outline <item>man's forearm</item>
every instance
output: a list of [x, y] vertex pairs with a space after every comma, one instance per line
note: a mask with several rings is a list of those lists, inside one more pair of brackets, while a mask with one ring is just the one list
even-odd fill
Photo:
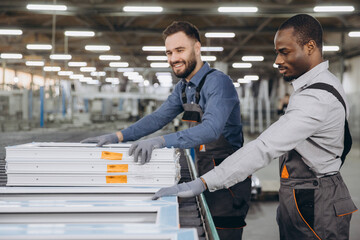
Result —
[[123, 135], [121, 131], [117, 131], [119, 132], [116, 132], [116, 134], [119, 140], [119, 142], [122, 142], [123, 140]]

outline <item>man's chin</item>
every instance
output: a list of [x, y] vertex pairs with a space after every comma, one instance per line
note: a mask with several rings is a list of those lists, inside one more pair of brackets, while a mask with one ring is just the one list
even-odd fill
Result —
[[296, 77], [292, 76], [285, 76], [284, 74], [283, 79], [287, 82], [289, 82], [293, 81]]

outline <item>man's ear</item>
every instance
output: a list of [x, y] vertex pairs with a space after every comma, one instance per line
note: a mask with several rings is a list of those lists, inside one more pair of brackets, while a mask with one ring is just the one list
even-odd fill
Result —
[[201, 53], [201, 43], [198, 41], [196, 41], [195, 46], [195, 53], [198, 55], [202, 54]]
[[311, 40], [305, 45], [308, 55], [312, 55], [318, 47], [315, 41], [313, 40]]

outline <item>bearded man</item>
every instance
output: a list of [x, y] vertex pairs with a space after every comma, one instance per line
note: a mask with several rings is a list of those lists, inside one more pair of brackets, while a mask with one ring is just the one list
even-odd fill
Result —
[[[150, 161], [152, 150], [156, 148], [168, 147], [183, 148], [195, 148], [196, 166], [199, 175], [203, 175], [211, 170], [229, 156], [243, 146], [243, 136], [241, 120], [239, 99], [231, 78], [220, 71], [210, 68], [209, 64], [201, 60], [201, 43], [199, 31], [194, 25], [188, 22], [174, 22], [163, 31], [163, 33], [168, 61], [175, 75], [181, 79], [175, 86], [173, 91], [164, 103], [154, 112], [146, 116], [127, 128], [118, 132], [87, 139], [81, 142], [94, 142], [101, 146], [105, 144], [137, 140], [162, 128], [170, 122], [178, 115], [184, 111], [182, 120], [187, 122], [191, 128], [162, 136], [136, 142], [130, 147], [129, 154], [134, 156], [134, 161], [143, 164]], [[229, 188], [213, 192], [205, 191], [205, 197], [219, 235], [221, 239], [241, 239], [246, 215], [248, 211], [251, 192], [251, 178], [247, 177], [244, 181], [240, 182]], [[204, 185], [199, 178], [196, 183], [204, 191]]]

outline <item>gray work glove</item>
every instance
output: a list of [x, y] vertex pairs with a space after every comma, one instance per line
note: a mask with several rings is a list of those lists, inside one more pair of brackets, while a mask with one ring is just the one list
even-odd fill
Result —
[[161, 136], [162, 137], [157, 137], [139, 141], [131, 145], [130, 149], [129, 150], [129, 154], [130, 156], [134, 154], [134, 162], [138, 162], [139, 155], [141, 154], [141, 159], [139, 162], [142, 164], [148, 163], [150, 160], [153, 149], [166, 147], [165, 146], [165, 139]]
[[205, 185], [200, 178], [198, 178], [192, 181], [174, 185], [170, 187], [162, 188], [157, 192], [155, 194], [152, 198], [152, 200], [156, 200], [161, 197], [166, 196], [176, 196], [180, 197], [185, 198], [193, 197], [199, 195], [206, 190], [206, 186]]
[[101, 136], [87, 138], [81, 141], [81, 143], [97, 143], [96, 147], [101, 147], [106, 144], [118, 143], [119, 141], [118, 137], [117, 137], [116, 133], [112, 133], [112, 134], [101, 135]]

